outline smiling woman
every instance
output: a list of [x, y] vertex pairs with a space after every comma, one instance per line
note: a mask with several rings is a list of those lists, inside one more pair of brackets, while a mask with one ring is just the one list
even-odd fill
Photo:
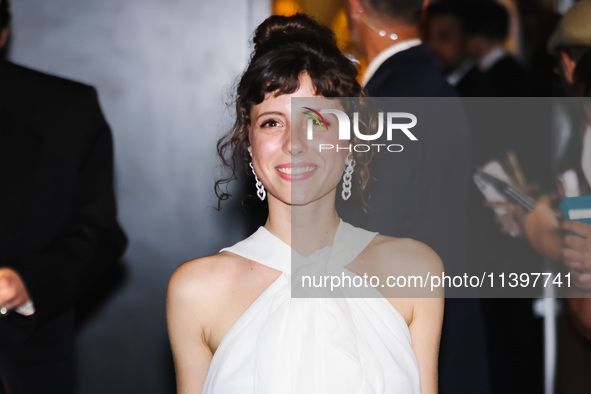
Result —
[[[190, 261], [180, 266], [170, 280], [168, 294], [168, 322], [179, 393], [300, 393], [304, 394], [389, 393], [436, 393], [437, 357], [443, 309], [441, 294], [434, 298], [387, 298], [378, 285], [367, 286], [368, 279], [377, 283], [390, 271], [406, 273], [428, 272], [435, 275], [442, 270], [441, 262], [435, 253], [419, 242], [382, 236], [341, 222], [335, 207], [338, 185], [343, 178], [343, 198], [347, 199], [353, 186], [359, 192], [368, 180], [367, 155], [348, 149], [318, 150], [320, 144], [348, 147], [355, 141], [340, 141], [334, 114], [313, 120], [318, 101], [331, 101], [332, 107], [339, 106], [333, 98], [362, 96], [355, 67], [339, 51], [332, 33], [305, 15], [297, 14], [291, 17], [273, 16], [261, 24], [254, 35], [255, 51], [238, 87], [235, 126], [218, 144], [219, 154], [231, 170], [231, 176], [215, 184], [220, 201], [230, 196], [219, 188], [236, 177], [236, 169], [241, 165], [251, 167], [261, 199], [266, 199], [269, 209], [266, 224], [245, 240], [214, 255]], [[343, 282], [360, 284], [366, 289], [324, 289], [322, 299], [297, 279], [317, 273], [325, 277], [341, 277]], [[308, 138], [307, 124], [312, 128], [313, 139]], [[305, 105], [292, 105], [302, 99]]]
[[252, 159], [254, 171], [268, 191], [269, 206], [273, 205], [278, 198], [282, 203], [294, 206], [307, 204], [325, 198], [334, 205], [336, 186], [339, 182], [346, 164], [353, 160], [346, 150], [325, 152], [319, 152], [316, 146], [320, 143], [338, 144], [338, 132], [332, 129], [318, 134], [316, 139], [308, 139], [304, 129], [297, 124], [302, 117], [297, 115], [293, 117], [296, 124], [292, 126], [292, 98], [320, 97], [308, 73], [304, 70], [298, 77], [298, 89], [293, 93], [278, 95], [267, 93], [265, 99], [251, 108], [252, 120], [249, 129], [249, 144], [248, 150]]

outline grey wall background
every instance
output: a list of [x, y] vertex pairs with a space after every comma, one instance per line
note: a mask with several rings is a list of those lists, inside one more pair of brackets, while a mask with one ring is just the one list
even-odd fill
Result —
[[165, 310], [165, 294], [168, 278], [176, 267], [185, 260], [213, 253], [245, 236], [245, 227], [235, 201], [220, 212], [213, 210], [216, 202], [212, 187], [216, 172], [215, 141], [232, 123], [232, 111], [227, 107], [234, 82], [245, 66], [250, 49], [249, 41], [253, 28], [270, 13], [270, 2], [258, 0], [12, 0], [13, 23], [10, 59], [23, 65], [93, 85], [98, 89], [102, 108], [114, 134], [119, 212], [120, 219], [131, 241], [124, 260], [128, 273], [125, 281], [102, 307], [82, 327], [78, 338], [80, 393], [172, 393], [174, 376], [166, 331]]

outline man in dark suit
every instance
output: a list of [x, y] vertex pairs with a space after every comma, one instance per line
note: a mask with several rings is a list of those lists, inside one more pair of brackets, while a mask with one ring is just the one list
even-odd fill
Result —
[[[0, 60], [0, 239], [0, 393], [21, 394], [50, 393], [71, 393], [75, 391], [74, 352], [74, 306], [86, 290], [106, 278], [104, 274], [120, 257], [125, 249], [126, 239], [117, 222], [112, 173], [112, 144], [110, 131], [100, 110], [95, 90], [88, 86], [44, 74]], [[5, 46], [8, 34], [9, 16], [7, 0], [0, 0], [0, 48]]]
[[455, 89], [460, 97], [486, 97], [492, 94], [492, 87], [488, 86], [485, 78], [474, 60], [469, 57], [468, 50], [468, 37], [466, 33], [466, 25], [470, 23], [471, 14], [469, 0], [442, 0], [429, 5], [425, 11], [424, 36], [426, 45], [434, 56], [439, 67], [445, 75], [447, 80]]
[[478, 68], [483, 74], [487, 84], [493, 90], [486, 92], [489, 96], [500, 97], [527, 97], [531, 96], [532, 89], [529, 77], [523, 66], [503, 47], [509, 31], [509, 14], [505, 7], [493, 0], [484, 0], [469, 3], [470, 17], [466, 19], [465, 28], [468, 39], [467, 46], [469, 56], [478, 63]]
[[[370, 171], [377, 180], [370, 182], [366, 190], [373, 215], [364, 215], [358, 212], [343, 212], [344, 218], [354, 224], [386, 235], [413, 238], [425, 243], [438, 253], [444, 263], [446, 274], [461, 275], [469, 270], [466, 264], [467, 212], [466, 207], [470, 165], [469, 150], [470, 142], [464, 116], [455, 91], [445, 80], [432, 55], [419, 39], [418, 23], [423, 0], [349, 0], [348, 9], [352, 41], [369, 63], [363, 81], [366, 92], [373, 97], [407, 97], [398, 104], [411, 103], [417, 112], [417, 141], [404, 144], [404, 152], [379, 154], [373, 160]], [[483, 321], [478, 299], [452, 299], [446, 301], [440, 355], [439, 383], [440, 393], [488, 393], [488, 375]], [[418, 114], [425, 110], [429, 112], [424, 117]]]

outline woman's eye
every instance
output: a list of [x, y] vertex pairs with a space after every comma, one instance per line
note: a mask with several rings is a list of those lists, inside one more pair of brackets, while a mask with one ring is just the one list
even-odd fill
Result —
[[330, 127], [331, 123], [327, 121], [326, 122], [321, 120], [316, 119], [312, 119], [313, 125], [316, 126], [317, 126], [324, 130], [324, 129], [328, 129]]
[[261, 124], [261, 127], [264, 128], [278, 127], [282, 126], [280, 123], [274, 120], [267, 120]]

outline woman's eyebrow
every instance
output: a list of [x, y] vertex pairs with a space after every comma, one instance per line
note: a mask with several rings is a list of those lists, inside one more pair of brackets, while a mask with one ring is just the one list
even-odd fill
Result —
[[257, 115], [255, 119], [257, 119], [257, 120], [261, 117], [267, 115], [276, 115], [285, 116], [283, 112], [277, 111], [266, 111]]

